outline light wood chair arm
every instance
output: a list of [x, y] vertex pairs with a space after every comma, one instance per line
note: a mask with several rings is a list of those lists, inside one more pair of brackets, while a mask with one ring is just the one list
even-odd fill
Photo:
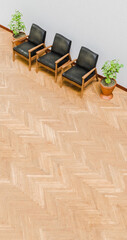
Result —
[[27, 39], [28, 37], [28, 35], [25, 36], [14, 40], [12, 40], [12, 43], [23, 41]]
[[76, 62], [77, 59], [75, 59], [69, 62], [68, 61], [66, 65], [65, 63], [63, 67], [62, 65], [62, 70], [75, 62]]
[[82, 77], [82, 80], [86, 79], [93, 71], [96, 71], [96, 68], [94, 68], [91, 70], [86, 74]]
[[62, 61], [62, 60], [68, 56], [69, 56], [69, 53], [68, 53], [62, 57], [56, 61], [55, 60], [55, 64], [57, 64]]
[[[27, 51], [30, 53], [42, 46], [46, 46], [44, 45], [46, 44], [42, 43], [36, 46], [37, 47], [32, 48], [29, 50]], [[42, 48], [42, 50], [43, 50], [43, 49]]]
[[43, 49], [36, 52], [37, 58], [46, 51], [53, 46], [51, 45], [47, 47], [46, 47]]

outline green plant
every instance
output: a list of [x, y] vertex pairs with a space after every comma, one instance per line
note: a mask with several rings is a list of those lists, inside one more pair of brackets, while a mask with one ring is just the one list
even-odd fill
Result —
[[116, 60], [107, 61], [105, 62], [102, 68], [102, 71], [105, 77], [106, 77], [105, 80], [105, 81], [108, 85], [114, 77], [115, 80], [117, 76], [117, 73], [119, 73], [120, 68], [124, 66], [123, 64], [119, 64], [119, 61], [115, 59]]
[[8, 26], [9, 26], [10, 30], [12, 30], [14, 35], [16, 36], [20, 34], [19, 33], [22, 29], [24, 31], [26, 28], [24, 24], [21, 20], [22, 14], [21, 15], [20, 11], [16, 10], [15, 12], [16, 13], [12, 15], [12, 18]]

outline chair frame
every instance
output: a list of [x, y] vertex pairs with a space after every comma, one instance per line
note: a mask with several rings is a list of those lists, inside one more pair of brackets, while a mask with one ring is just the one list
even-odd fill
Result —
[[[41, 66], [55, 73], [55, 82], [57, 82], [58, 71], [59, 72], [60, 72], [62, 68], [62, 66], [67, 65], [65, 64], [68, 63], [72, 60], [71, 59], [70, 53], [68, 53], [62, 57], [60, 58], [56, 61], [55, 62], [55, 70], [39, 62], [38, 63], [38, 58], [49, 52], [51, 52], [50, 48], [53, 46], [51, 45], [47, 47], [46, 47], [43, 49], [37, 52], [36, 53], [36, 73], [38, 73], [39, 67], [40, 66]], [[58, 68], [58, 63], [60, 63], [63, 59], [67, 57], [68, 55], [69, 57], [69, 59], [66, 63], [59, 67]]]
[[[67, 71], [64, 71], [65, 68], [70, 66], [71, 64], [71, 67], [75, 65], [76, 65], [76, 60], [78, 59], [75, 59], [73, 60], [64, 66], [62, 66], [61, 76], [61, 80], [60, 87], [62, 88], [64, 80], [65, 81], [66, 81], [80, 88], [81, 88], [81, 99], [83, 96], [83, 91], [85, 87], [95, 79], [95, 75], [96, 77], [97, 82], [98, 80], [98, 76], [96, 67], [92, 69], [87, 73], [83, 76], [82, 77], [82, 85], [79, 84], [74, 82], [71, 80], [63, 76], [63, 73]], [[95, 71], [94, 77], [93, 75], [86, 83], [85, 80], [92, 72], [94, 72]]]
[[27, 36], [18, 39], [12, 40], [13, 57], [13, 61], [15, 61], [15, 54], [19, 55], [19, 56], [29, 62], [29, 72], [31, 69], [31, 64], [34, 59], [36, 59], [36, 53], [32, 58], [31, 54], [32, 52], [42, 46], [44, 46], [45, 49], [45, 46], [46, 48], [45, 43], [42, 43], [38, 45], [33, 48], [32, 47], [29, 51], [28, 49], [29, 57], [30, 58], [27, 58], [21, 54], [15, 51], [14, 48], [15, 46], [21, 42], [21, 43], [23, 42], [27, 42], [28, 40], [28, 36], [30, 35], [25, 35]]

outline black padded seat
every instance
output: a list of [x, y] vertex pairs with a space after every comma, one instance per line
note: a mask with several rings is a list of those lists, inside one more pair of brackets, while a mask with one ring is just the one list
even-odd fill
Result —
[[[51, 69], [55, 70], [55, 61], [56, 61], [62, 57], [60, 54], [55, 53], [51, 51], [51, 52], [48, 53], [38, 58], [38, 62], [39, 62], [45, 65], [46, 66], [50, 67]], [[59, 68], [61, 66], [68, 61], [70, 59], [67, 57], [61, 61], [58, 65]]]
[[[29, 58], [29, 55], [28, 50], [30, 50], [32, 48], [36, 47], [37, 45], [29, 41], [28, 42], [24, 42], [19, 45], [15, 47], [14, 48], [15, 51], [27, 58]], [[32, 58], [35, 54], [36, 56], [36, 51], [38, 51], [42, 49], [43, 47], [44, 46], [41, 47], [36, 50], [32, 52], [31, 53]]]
[[[80, 67], [77, 65], [74, 66], [70, 68], [70, 69], [65, 72], [64, 72], [62, 76], [67, 78], [76, 83], [80, 85], [82, 85], [82, 78], [85, 74], [89, 72], [89, 70], [85, 70], [84, 68]], [[95, 71], [87, 77], [84, 82], [86, 82], [92, 77], [95, 75]]]

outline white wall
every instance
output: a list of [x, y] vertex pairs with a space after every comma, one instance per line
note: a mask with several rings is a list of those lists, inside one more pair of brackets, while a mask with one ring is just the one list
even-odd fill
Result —
[[23, 19], [25, 23], [27, 28], [26, 32], [28, 33], [31, 25], [33, 22], [39, 25], [47, 31], [47, 35], [46, 42], [47, 45], [52, 43], [54, 36], [56, 32], [60, 33], [64, 35], [68, 38], [72, 40], [72, 46], [71, 50], [72, 58], [77, 57], [79, 50], [82, 45], [87, 47], [99, 54], [98, 66], [98, 73], [102, 74], [101, 71], [101, 67], [106, 60], [119, 59], [120, 63], [124, 63], [124, 68], [120, 70], [120, 74], [118, 76], [117, 81], [121, 86], [127, 87], [127, 39], [127, 0], [69, 0], [38, 0], [34, 1], [30, 0], [24, 0], [20, 1], [16, 0], [3, 0], [5, 1], [0, 0], [1, 1], [0, 18], [0, 24], [7, 26], [12, 14], [15, 10], [15, 9], [20, 10], [23, 14]]

